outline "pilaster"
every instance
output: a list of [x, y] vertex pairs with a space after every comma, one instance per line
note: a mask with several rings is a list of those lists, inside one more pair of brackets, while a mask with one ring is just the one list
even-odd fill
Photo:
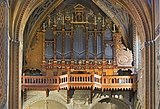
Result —
[[20, 109], [19, 102], [20, 101], [19, 96], [19, 72], [18, 74], [19, 70], [19, 61], [18, 63], [19, 57], [19, 41], [15, 40], [16, 39], [11, 39], [10, 44], [10, 64], [9, 68], [10, 66], [10, 71], [8, 72], [10, 72], [9, 76], [10, 74], [9, 79], [9, 108], [7, 109]]
[[155, 98], [155, 80], [154, 82], [155, 78], [155, 41], [153, 40], [149, 41], [148, 40], [145, 44], [145, 68], [146, 66], [145, 71], [145, 84], [144, 82], [145, 86], [145, 109], [156, 109], [154, 108], [155, 104], [154, 106]]

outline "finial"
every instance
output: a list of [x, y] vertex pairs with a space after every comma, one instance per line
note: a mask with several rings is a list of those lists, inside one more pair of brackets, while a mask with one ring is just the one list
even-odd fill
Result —
[[94, 24], [97, 25], [97, 22], [96, 19], [97, 21], [96, 16], [95, 14], [94, 20]]
[[44, 22], [42, 26], [42, 31], [45, 31], [46, 30], [46, 26]]
[[51, 24], [51, 19], [49, 14], [48, 16], [48, 25], [50, 28]]

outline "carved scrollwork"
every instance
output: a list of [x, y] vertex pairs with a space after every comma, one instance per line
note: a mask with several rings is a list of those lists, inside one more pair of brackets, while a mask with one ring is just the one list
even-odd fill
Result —
[[118, 49], [117, 56], [117, 64], [120, 65], [127, 66], [125, 65], [130, 66], [132, 65], [133, 58], [132, 60], [132, 52], [128, 49], [126, 50], [124, 49], [120, 51]]
[[117, 33], [114, 35], [114, 39], [116, 44], [115, 43], [116, 48], [115, 46], [116, 51], [116, 55], [117, 63], [118, 66], [132, 66], [133, 56], [132, 51], [125, 47], [122, 43], [121, 39], [121, 35]]

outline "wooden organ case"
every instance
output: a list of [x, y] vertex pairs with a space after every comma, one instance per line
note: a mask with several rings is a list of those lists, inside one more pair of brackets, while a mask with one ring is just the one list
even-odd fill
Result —
[[22, 77], [22, 89], [50, 90], [54, 90], [67, 89], [68, 91], [71, 89], [88, 89], [92, 90], [96, 89], [107, 90], [136, 90], [136, 77], [132, 75], [133, 66], [132, 63], [133, 59], [132, 52], [127, 48], [123, 44], [121, 40], [121, 35], [118, 30], [118, 29], [111, 19], [101, 12], [97, 12], [95, 13], [90, 9], [80, 4], [78, 4], [71, 8], [73, 9], [66, 9], [53, 14], [49, 15], [48, 16], [41, 26], [40, 32], [38, 30], [35, 39], [36, 43], [31, 49], [27, 51], [26, 56], [26, 60], [27, 64], [24, 65], [24, 73]]

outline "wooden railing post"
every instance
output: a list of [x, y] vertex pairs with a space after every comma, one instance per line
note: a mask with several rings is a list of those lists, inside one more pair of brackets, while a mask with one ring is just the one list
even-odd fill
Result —
[[94, 73], [93, 75], [92, 73], [90, 82], [94, 82]]
[[70, 76], [71, 78], [70, 74], [67, 74], [67, 83], [71, 82], [70, 81]]
[[21, 84], [25, 84], [25, 79], [23, 75], [21, 78], [23, 83]]

